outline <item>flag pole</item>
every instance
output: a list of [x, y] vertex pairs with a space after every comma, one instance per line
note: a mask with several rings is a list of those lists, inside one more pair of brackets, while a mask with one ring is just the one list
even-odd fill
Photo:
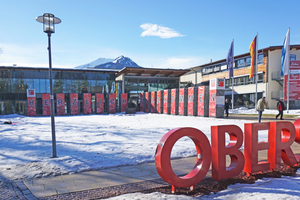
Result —
[[[289, 57], [287, 58], [288, 66], [288, 77], [287, 92], [287, 113], [289, 113], [289, 93], [290, 77], [290, 44], [288, 44], [288, 55], [285, 55]], [[290, 29], [289, 27], [288, 34], [289, 34], [288, 36], [289, 41], [290, 39]], [[290, 43], [290, 41], [287, 42]]]
[[257, 32], [256, 38], [255, 55], [256, 53], [255, 58], [255, 66], [256, 64], [255, 69], [255, 80], [256, 86], [255, 101], [255, 110], [256, 110], [258, 98], [257, 100], [257, 83], [258, 75], [257, 77], [258, 72], [257, 74], [258, 68], [257, 62], [258, 54], [257, 56], [258, 52], [258, 47], [257, 49], [258, 45], [258, 34]]
[[[232, 111], [234, 108], [234, 71], [232, 72], [233, 76], [231, 77], [232, 79]], [[233, 56], [232, 59], [233, 59], [232, 63], [232, 67], [234, 67], [234, 38], [233, 40], [233, 48], [232, 52], [233, 50], [232, 55]]]

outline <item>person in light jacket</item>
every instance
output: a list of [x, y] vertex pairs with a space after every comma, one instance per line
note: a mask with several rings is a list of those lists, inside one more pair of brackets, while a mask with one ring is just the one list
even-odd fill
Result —
[[262, 97], [262, 98], [258, 100], [256, 110], [257, 108], [258, 114], [258, 122], [261, 122], [261, 119], [262, 113], [264, 110], [265, 105], [266, 101], [265, 102], [265, 97]]

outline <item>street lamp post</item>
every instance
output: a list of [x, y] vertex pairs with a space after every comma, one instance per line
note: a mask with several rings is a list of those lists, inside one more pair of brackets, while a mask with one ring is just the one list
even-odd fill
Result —
[[56, 147], [55, 126], [55, 122], [54, 118], [55, 112], [53, 91], [52, 78], [52, 68], [51, 49], [51, 34], [55, 32], [54, 25], [57, 24], [61, 23], [61, 20], [53, 15], [54, 14], [46, 13], [42, 15], [44, 16], [40, 16], [36, 18], [37, 21], [41, 23], [43, 23], [44, 32], [47, 33], [48, 37], [48, 42], [49, 62], [49, 71], [50, 91], [50, 100], [51, 118], [51, 122], [52, 138], [52, 142], [53, 158], [57, 158]]

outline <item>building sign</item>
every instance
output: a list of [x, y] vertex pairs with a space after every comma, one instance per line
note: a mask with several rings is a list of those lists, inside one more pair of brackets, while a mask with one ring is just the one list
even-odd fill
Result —
[[121, 93], [121, 112], [125, 112], [125, 108], [126, 109], [128, 104], [127, 97], [128, 97], [127, 93]]
[[[173, 189], [179, 186], [183, 188], [193, 186], [200, 182], [206, 175], [212, 162], [212, 177], [217, 181], [239, 175], [243, 171], [249, 174], [267, 170], [275, 170], [281, 168], [281, 161], [291, 167], [300, 162], [300, 157], [295, 155], [290, 147], [295, 142], [300, 144], [300, 118], [292, 124], [290, 121], [254, 123], [246, 123], [244, 126], [244, 134], [240, 127], [235, 125], [227, 125], [211, 126], [211, 145], [205, 134], [200, 130], [193, 128], [176, 128], [166, 133], [161, 139], [157, 146], [155, 156], [155, 164], [158, 172], [162, 179], [171, 184]], [[188, 175], [179, 177], [173, 172], [170, 157], [173, 146], [181, 137], [189, 137], [195, 144], [197, 155], [196, 160], [196, 164]], [[258, 132], [263, 130], [268, 131], [268, 141], [264, 142], [258, 142]], [[258, 152], [263, 150], [268, 152], [267, 161], [258, 162]], [[231, 163], [227, 168], [226, 161], [226, 157], [231, 157]], [[230, 138], [230, 143], [225, 143], [225, 137], [229, 134]], [[239, 150], [243, 143], [244, 140], [244, 153]]]
[[170, 113], [175, 115], [176, 113], [176, 89], [171, 89], [171, 109]]
[[96, 110], [97, 114], [103, 114], [104, 112], [104, 94], [102, 93], [96, 93]]
[[168, 96], [169, 90], [164, 90], [163, 93], [163, 112], [164, 114], [168, 114]]
[[215, 78], [210, 80], [210, 86], [209, 91], [210, 89], [209, 96], [209, 116], [212, 117], [224, 117], [224, 108], [225, 100], [224, 95], [225, 83], [224, 79], [219, 78]]
[[[291, 61], [290, 62], [290, 72], [289, 89], [289, 100], [300, 100], [300, 60], [293, 60]], [[284, 75], [284, 101], [287, 101], [287, 95], [288, 75]]]
[[83, 94], [84, 98], [84, 114], [91, 114], [91, 106], [92, 108], [91, 103], [91, 93], [85, 93]]
[[149, 92], [145, 92], [145, 112], [148, 113], [149, 111]]
[[65, 115], [65, 94], [63, 93], [57, 93], [56, 96], [57, 114], [58, 115]]
[[28, 116], [36, 116], [36, 101], [35, 90], [33, 89], [27, 89], [27, 104]]
[[162, 106], [161, 97], [161, 91], [158, 91], [156, 92], [157, 96], [157, 102], [156, 107], [157, 109], [157, 113], [161, 113], [161, 104]]
[[71, 93], [70, 96], [70, 103], [71, 115], [77, 115], [79, 114], [78, 105], [78, 93]]
[[49, 93], [45, 93], [43, 94], [42, 95], [42, 105], [43, 115], [46, 116], [50, 116], [51, 114], [51, 108], [50, 99], [50, 95]]
[[156, 100], [155, 95], [156, 97], [156, 93], [157, 92], [153, 91], [151, 93], [151, 113], [156, 113], [156, 108], [155, 104]]
[[193, 117], [194, 113], [194, 96], [195, 88], [193, 87], [189, 87], [188, 90], [188, 115], [192, 115]]
[[179, 99], [178, 114], [180, 115], [184, 115], [184, 105], [185, 101], [184, 103], [185, 98], [184, 94], [185, 88], [180, 88], [179, 91]]
[[116, 113], [116, 94], [114, 93], [110, 93], [109, 96], [109, 113]]

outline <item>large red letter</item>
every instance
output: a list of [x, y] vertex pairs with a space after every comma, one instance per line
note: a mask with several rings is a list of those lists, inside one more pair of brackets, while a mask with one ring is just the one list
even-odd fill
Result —
[[[162, 179], [176, 187], [183, 187], [181, 188], [193, 186], [202, 180], [205, 176], [209, 169], [211, 161], [211, 150], [209, 142], [207, 138], [204, 133], [197, 129], [193, 128], [178, 128], [170, 131], [163, 136], [158, 144], [155, 159], [156, 168], [158, 172]], [[185, 136], [186, 136], [193, 140], [196, 147], [197, 153], [197, 159], [196, 163], [194, 167], [189, 174], [182, 177], [178, 177], [174, 172], [172, 168], [170, 157], [172, 148], [178, 139]], [[201, 153], [201, 160], [200, 158]]]
[[[242, 152], [238, 150], [241, 146], [243, 142], [243, 132], [238, 126], [234, 125], [225, 125], [221, 126], [212, 126], [211, 129], [212, 161], [212, 177], [217, 181], [221, 179], [232, 177], [237, 175], [241, 173], [243, 169], [244, 165], [244, 157]], [[225, 133], [228, 133], [230, 137], [230, 143], [225, 147]], [[229, 155], [231, 159], [231, 165], [226, 169], [226, 155]]]
[[250, 173], [252, 173], [262, 171], [270, 170], [270, 163], [261, 161], [262, 162], [258, 162], [258, 151], [262, 150], [266, 150], [270, 149], [270, 143], [268, 142], [262, 142], [258, 143], [258, 131], [261, 130], [269, 130], [270, 128], [270, 124], [269, 122], [266, 122], [262, 123], [246, 123], [244, 126], [244, 150], [245, 164], [244, 171]]
[[[270, 148], [268, 151], [268, 161], [269, 161], [271, 165], [271, 169], [276, 169], [280, 167], [281, 161], [281, 157], [282, 159], [286, 165], [291, 166], [295, 165], [297, 162], [296, 158], [290, 147], [294, 141], [295, 139], [295, 128], [293, 124], [291, 122], [287, 121], [283, 121], [281, 122], [270, 122], [270, 126], [269, 135], [268, 134], [270, 144]], [[281, 137], [281, 133], [282, 131], [282, 135]]]

